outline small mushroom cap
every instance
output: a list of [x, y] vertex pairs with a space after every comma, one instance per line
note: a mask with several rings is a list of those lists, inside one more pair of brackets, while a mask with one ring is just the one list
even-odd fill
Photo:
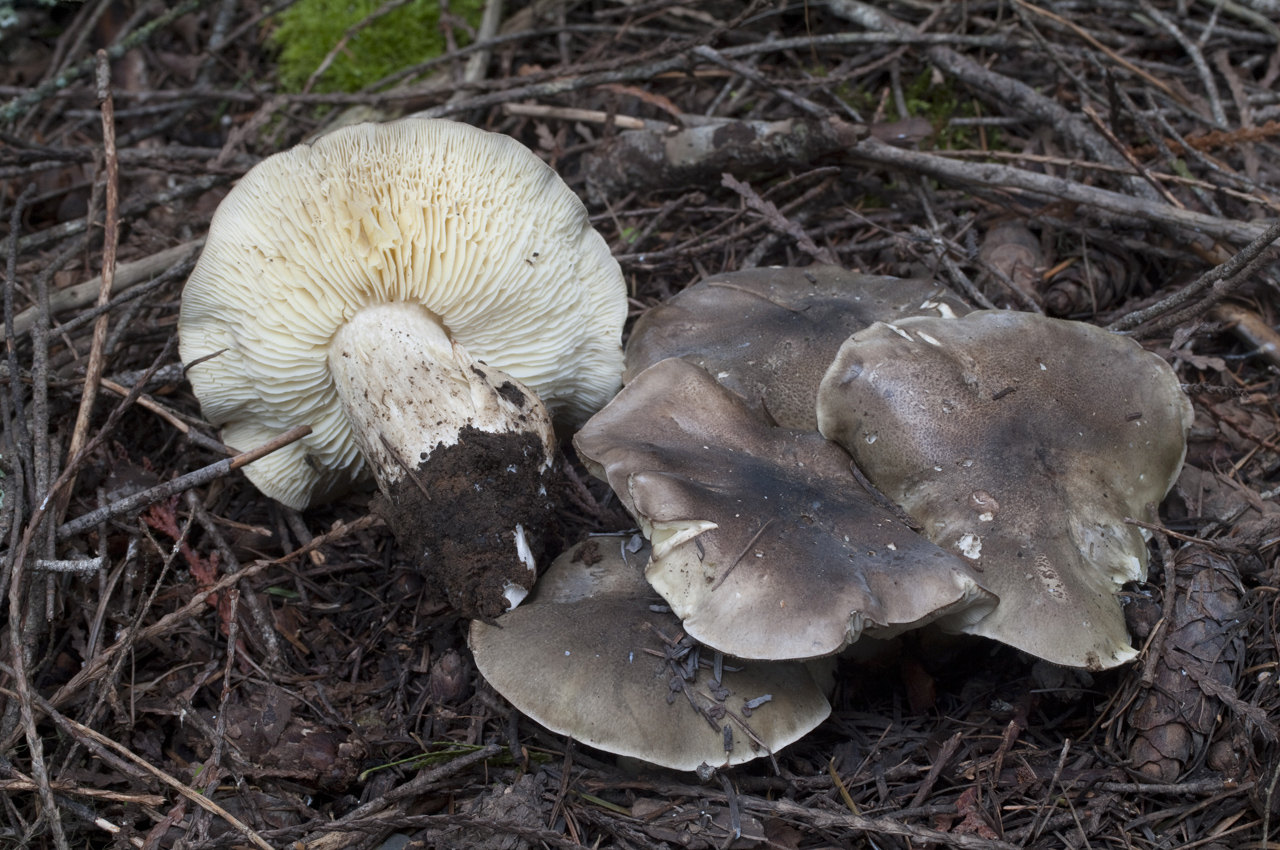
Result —
[[553, 171], [517, 141], [451, 121], [408, 119], [390, 124], [350, 126], [261, 162], [229, 194], [214, 216], [205, 250], [185, 289], [180, 319], [181, 355], [206, 418], [222, 428], [227, 443], [246, 450], [299, 423], [313, 426], [313, 434], [247, 467], [248, 476], [262, 491], [297, 509], [322, 500], [360, 478], [363, 464], [326, 365], [329, 344], [338, 328], [364, 307], [389, 302], [418, 303], [473, 357], [519, 380], [537, 393], [553, 416], [578, 424], [607, 401], [621, 382], [620, 333], [627, 309], [623, 277], [605, 242], [590, 226], [584, 206]]
[[606, 479], [655, 547], [646, 575], [695, 639], [737, 657], [760, 659], [810, 659], [836, 653], [866, 630], [887, 634], [947, 615], [960, 620], [979, 617], [993, 602], [963, 559], [928, 542], [872, 500], [858, 484], [846, 453], [815, 433], [769, 426], [752, 414], [742, 401], [696, 365], [675, 358], [659, 362], [636, 378], [574, 438], [577, 451], [594, 475]]
[[663, 358], [680, 357], [703, 368], [745, 401], [749, 407], [784, 427], [816, 430], [815, 401], [819, 382], [845, 338], [877, 321], [893, 321], [910, 315], [959, 316], [970, 310], [944, 287], [933, 281], [866, 275], [822, 264], [801, 268], [760, 268], [718, 275], [696, 283], [645, 313], [637, 322], [627, 343], [624, 384]]
[[[729, 693], [715, 699], [709, 651], [701, 651], [702, 662], [690, 681], [679, 677], [664, 656], [668, 648], [661, 635], [674, 642], [681, 634], [680, 624], [642, 577], [649, 547], [622, 556], [624, 539], [605, 537], [582, 542], [558, 558], [522, 605], [498, 618], [496, 627], [473, 620], [469, 641], [479, 669], [488, 681], [520, 710], [553, 731], [601, 749], [678, 770], [694, 770], [704, 763], [714, 766], [738, 764], [767, 753], [749, 739], [752, 734], [770, 751], [777, 751], [819, 725], [829, 714], [830, 706], [803, 663], [726, 661], [721, 684]], [[743, 703], [768, 695], [770, 699], [744, 715]], [[695, 710], [679, 684], [683, 683], [702, 710]], [[725, 726], [730, 728], [731, 749], [726, 753]]]
[[964, 631], [990, 637], [1060, 665], [1098, 670], [1115, 666], [1133, 657], [1116, 591], [1121, 583], [1145, 576], [1146, 548], [1141, 531], [1124, 519], [1147, 517], [1147, 505], [1159, 502], [1173, 484], [1183, 459], [1193, 411], [1170, 366], [1131, 340], [1082, 323], [1006, 311], [978, 311], [954, 322], [920, 318], [873, 326], [848, 340], [822, 382], [817, 406], [822, 433], [846, 447], [872, 483], [922, 524], [922, 533], [947, 550], [962, 552], [982, 572], [983, 584], [1001, 598], [996, 610]]

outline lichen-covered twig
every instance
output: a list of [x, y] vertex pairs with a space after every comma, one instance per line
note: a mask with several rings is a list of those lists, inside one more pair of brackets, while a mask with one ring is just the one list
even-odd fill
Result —
[[[64, 89], [74, 81], [94, 71], [97, 58], [91, 57], [37, 87], [30, 92], [15, 98], [8, 104], [0, 109], [0, 124], [7, 124], [22, 116], [34, 106], [53, 94]], [[127, 36], [104, 51], [110, 60], [118, 59], [130, 50], [147, 41], [154, 33], [204, 5], [209, 0], [185, 0]]]
[[925, 174], [950, 183], [990, 188], [998, 187], [1015, 193], [1026, 192], [1078, 203], [1080, 212], [1126, 217], [1198, 231], [1214, 237], [1239, 243], [1252, 241], [1266, 231], [1260, 223], [1220, 218], [1087, 185], [1074, 181], [993, 163], [963, 163], [941, 156], [893, 147], [873, 139], [866, 139], [850, 149], [847, 155], [852, 161], [897, 168]]
[[[295, 427], [258, 447], [207, 466], [165, 483], [117, 501], [61, 525], [57, 531], [58, 539], [63, 540], [85, 531], [101, 522], [130, 512], [224, 476], [311, 433], [311, 427], [303, 425]], [[142, 388], [140, 383], [129, 392], [132, 398]]]
[[[1204, 310], [1221, 300], [1265, 262], [1269, 258], [1264, 252], [1280, 235], [1280, 222], [1276, 222], [1228, 261], [1210, 270], [1175, 294], [1149, 307], [1129, 313], [1111, 324], [1108, 329], [1114, 332], [1128, 331], [1197, 299]], [[1178, 324], [1192, 317], [1181, 312], [1165, 320], [1177, 319], [1172, 324]], [[1158, 330], [1173, 326], [1163, 320]], [[1206, 295], [1211, 288], [1217, 290], [1213, 295]], [[1157, 330], [1154, 326], [1145, 330], [1153, 333]]]

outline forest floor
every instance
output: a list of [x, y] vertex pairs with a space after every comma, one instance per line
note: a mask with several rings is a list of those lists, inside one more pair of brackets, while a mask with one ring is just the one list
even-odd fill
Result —
[[[351, 92], [284, 89], [269, 39], [285, 4], [251, 0], [90, 0], [79, 6], [17, 5], [0, 46], [0, 231], [7, 347], [0, 374], [4, 429], [0, 513], [5, 628], [0, 640], [0, 847], [426, 847], [751, 848], [1280, 848], [1279, 642], [1276, 617], [1280, 580], [1279, 266], [1270, 246], [1280, 196], [1280, 7], [1271, 1], [898, 0], [872, 8], [850, 0], [512, 2], [478, 28], [446, 14], [446, 54]], [[343, 123], [415, 114], [450, 118], [514, 137], [540, 155], [581, 196], [626, 276], [632, 319], [695, 282], [722, 271], [828, 262], [867, 273], [938, 279], [967, 302], [1083, 320], [1128, 334], [1171, 363], [1196, 409], [1184, 472], [1159, 510], [1147, 579], [1122, 591], [1138, 659], [1094, 675], [1055, 668], [988, 641], [937, 650], [910, 640], [878, 667], [840, 662], [829, 721], [779, 754], [717, 773], [710, 780], [626, 763], [548, 732], [515, 710], [476, 673], [462, 619], [403, 559], [364, 495], [297, 513], [261, 495], [236, 468], [184, 378], [175, 343], [180, 297], [219, 201], [256, 162]], [[792, 120], [773, 129], [841, 125], [858, 136], [722, 151], [669, 171], [635, 160], [628, 134]], [[606, 487], [575, 466], [588, 490], [560, 513], [564, 540], [630, 526]], [[98, 96], [100, 68], [110, 70], [109, 100]], [[359, 48], [357, 31], [331, 55]]]

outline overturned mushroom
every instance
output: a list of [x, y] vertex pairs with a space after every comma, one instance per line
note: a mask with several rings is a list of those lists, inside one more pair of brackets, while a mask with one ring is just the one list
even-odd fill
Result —
[[1133, 658], [1116, 592], [1121, 583], [1145, 576], [1147, 551], [1141, 531], [1124, 519], [1148, 517], [1148, 505], [1159, 502], [1173, 484], [1183, 459], [1193, 411], [1171, 368], [1133, 341], [1089, 325], [1023, 313], [980, 311], [953, 322], [919, 318], [872, 326], [850, 338], [824, 378], [819, 392], [818, 413], [822, 433], [845, 446], [872, 483], [922, 524], [922, 534], [946, 549], [963, 554], [982, 574], [983, 584], [1001, 598], [996, 610], [963, 630], [993, 638], [1058, 664], [1100, 670]]
[[499, 618], [495, 626], [473, 621], [469, 640], [479, 670], [494, 687], [524, 713], [551, 730], [604, 750], [679, 770], [737, 764], [774, 752], [804, 735], [828, 717], [830, 706], [804, 665], [796, 662], [741, 662], [722, 658], [683, 639], [679, 621], [642, 577], [650, 550], [625, 551], [625, 538], [600, 537], [578, 545], [556, 559], [525, 604]]
[[644, 314], [635, 325], [627, 345], [624, 384], [660, 360], [677, 356], [702, 367], [759, 413], [780, 426], [816, 430], [815, 400], [820, 380], [845, 339], [876, 321], [892, 321], [914, 315], [955, 317], [969, 312], [963, 303], [937, 282], [860, 274], [827, 264], [802, 268], [760, 268], [713, 276], [688, 288]]
[[942, 617], [953, 627], [980, 616], [994, 603], [961, 557], [945, 552], [917, 535], [887, 509], [878, 507], [857, 483], [847, 454], [815, 433], [768, 426], [753, 415], [740, 400], [699, 367], [674, 357], [656, 364], [638, 376], [574, 438], [577, 451], [593, 474], [606, 479], [655, 547], [646, 575], [695, 639], [737, 657], [760, 659], [809, 659], [835, 653], [866, 631], [884, 635]]
[[610, 397], [621, 380], [620, 332], [626, 309], [624, 281], [602, 238], [590, 227], [584, 207], [552, 170], [514, 140], [447, 121], [407, 120], [391, 124], [352, 126], [270, 158], [246, 175], [217, 210], [203, 255], [184, 292], [180, 324], [182, 358], [204, 412], [231, 445], [244, 447], [299, 423], [313, 426], [311, 436], [246, 468], [250, 479], [266, 494], [299, 509], [338, 494], [371, 470], [386, 498], [383, 510], [402, 544], [440, 581], [463, 613], [493, 616], [506, 609], [510, 586], [531, 587], [545, 527], [553, 515], [550, 472], [556, 447], [548, 412], [578, 424]]

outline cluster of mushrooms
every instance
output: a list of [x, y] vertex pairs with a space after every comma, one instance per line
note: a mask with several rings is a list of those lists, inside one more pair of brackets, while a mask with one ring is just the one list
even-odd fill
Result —
[[[372, 477], [382, 492], [377, 504], [404, 549], [473, 622], [469, 640], [481, 673], [520, 710], [552, 730], [608, 751], [681, 770], [737, 764], [778, 750], [826, 719], [828, 660], [864, 636], [886, 638], [926, 624], [998, 640], [1055, 664], [1101, 671], [1134, 657], [1115, 590], [1146, 575], [1146, 542], [1130, 518], [1149, 519], [1180, 470], [1193, 412], [1170, 367], [1134, 342], [1089, 325], [1006, 311], [972, 311], [936, 283], [861, 275], [833, 267], [753, 270], [706, 279], [642, 316], [622, 353], [627, 291], [620, 272], [577, 197], [534, 155], [510, 139], [445, 120], [353, 126], [271, 158], [248, 174], [221, 205], [182, 302], [182, 356], [204, 411], [230, 445], [246, 450], [299, 423], [314, 427], [309, 438], [246, 468], [260, 490], [300, 510]], [[557, 434], [571, 434], [579, 459], [611, 487], [644, 536], [596, 536], [568, 549], [539, 577], [560, 484]]]

